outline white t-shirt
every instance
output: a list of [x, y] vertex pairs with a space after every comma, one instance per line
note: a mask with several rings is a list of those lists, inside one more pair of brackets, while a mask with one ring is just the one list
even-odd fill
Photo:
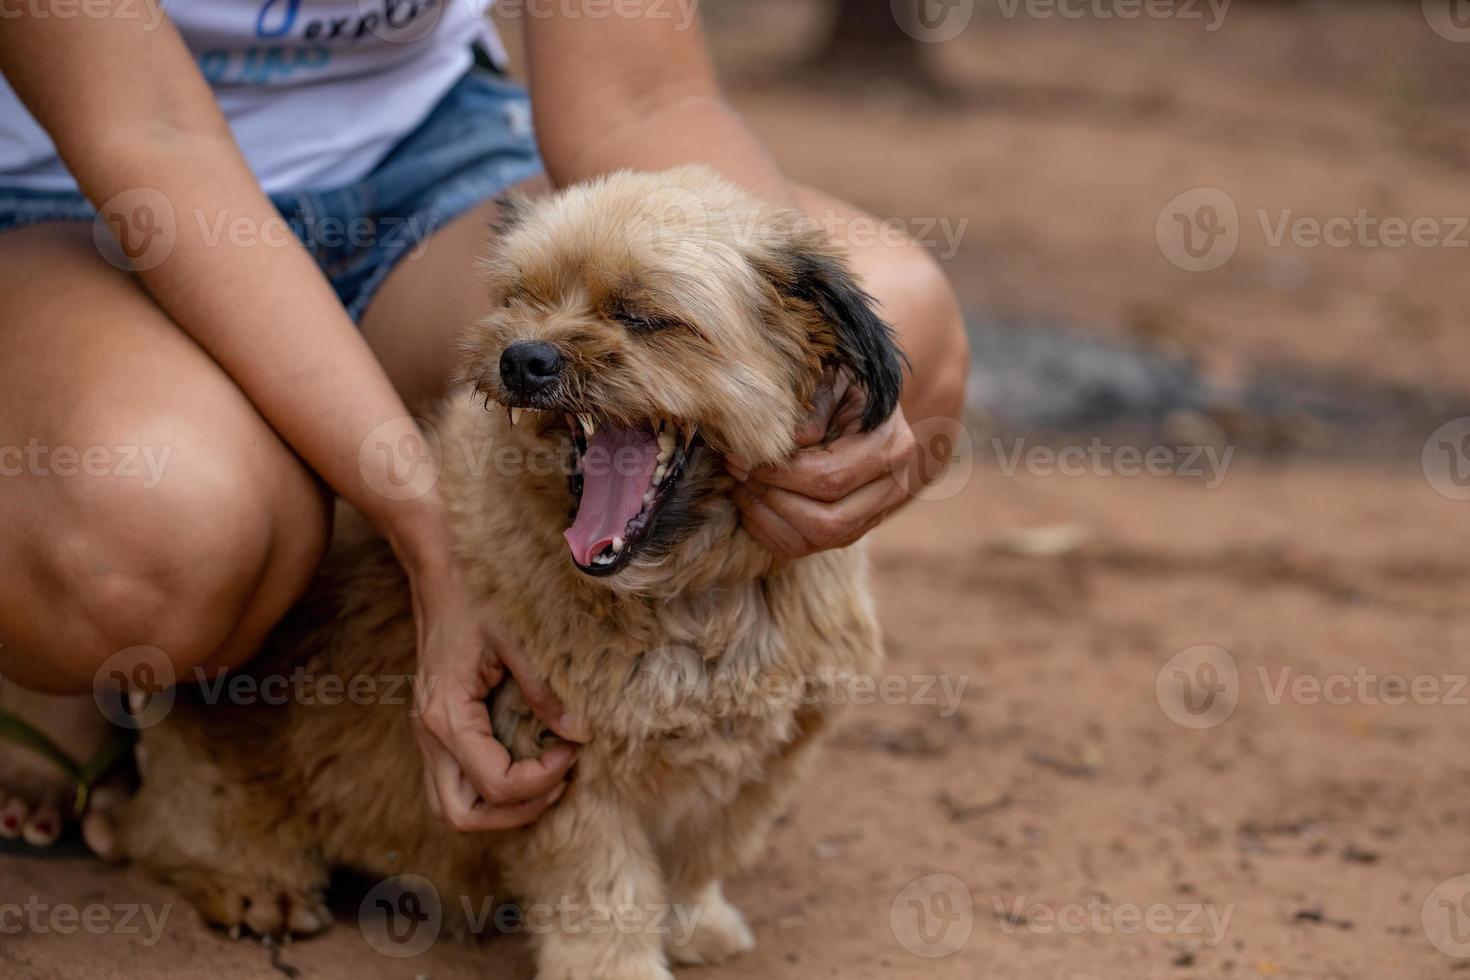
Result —
[[[472, 43], [483, 42], [498, 58], [501, 52], [487, 16], [491, 0], [169, 0], [166, 16], [179, 30], [213, 91], [246, 157], [265, 190], [324, 189], [345, 185], [362, 177], [402, 138], [419, 124], [472, 63]], [[0, 79], [0, 185], [47, 190], [77, 188], [46, 134]], [[141, 0], [119, 4], [118, 16], [134, 15], [146, 23], [153, 16]]]

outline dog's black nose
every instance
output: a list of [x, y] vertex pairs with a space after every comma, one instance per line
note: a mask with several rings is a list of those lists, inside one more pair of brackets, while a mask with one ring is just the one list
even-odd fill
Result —
[[537, 341], [519, 341], [506, 348], [501, 357], [499, 366], [502, 379], [507, 388], [514, 393], [529, 395], [544, 391], [557, 381], [563, 367], [563, 360], [557, 349], [549, 343]]

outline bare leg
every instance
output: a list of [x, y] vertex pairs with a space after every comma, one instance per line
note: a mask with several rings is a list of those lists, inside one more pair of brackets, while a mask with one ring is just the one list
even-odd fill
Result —
[[[324, 548], [330, 518], [317, 483], [219, 367], [162, 313], [135, 282], [99, 258], [86, 226], [39, 226], [0, 235], [0, 552], [7, 556], [7, 590], [0, 612], [0, 675], [6, 679], [4, 705], [83, 754], [100, 740], [107, 724], [90, 702], [94, 675], [111, 654], [144, 644], [163, 650], [178, 678], [243, 662], [307, 584]], [[0, 834], [48, 844], [60, 829], [60, 800], [69, 790], [50, 766], [22, 749], [0, 743]], [[71, 703], [30, 696], [28, 691], [81, 696]]]

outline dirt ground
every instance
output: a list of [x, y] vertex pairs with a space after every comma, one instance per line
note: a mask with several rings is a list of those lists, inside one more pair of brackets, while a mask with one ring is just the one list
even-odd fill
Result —
[[[1372, 462], [1239, 451], [1218, 479], [1124, 474], [1105, 464], [1076, 476], [1003, 466], [983, 452], [951, 496], [917, 502], [874, 534], [874, 565], [897, 695], [852, 707], [816, 776], [772, 836], [765, 861], [729, 889], [750, 919], [760, 947], [734, 965], [684, 976], [1101, 980], [1255, 978], [1440, 980], [1469, 974], [1470, 915], [1470, 770], [1464, 756], [1470, 569], [1460, 537], [1470, 505], [1439, 492], [1419, 464], [1428, 429]], [[949, 269], [970, 308], [1066, 324], [1192, 357], [1215, 377], [1258, 363], [1300, 365], [1348, 380], [1470, 390], [1469, 249], [1271, 247], [1254, 214], [1467, 215], [1469, 48], [1434, 36], [1414, 3], [1380, 14], [1235, 7], [1216, 33], [1183, 22], [1009, 20], [989, 15], [937, 56], [972, 101], [926, 109], [893, 91], [814, 94], [772, 74], [813, 28], [806, 4], [752, 4], [748, 32], [724, 22], [716, 38], [736, 102], [791, 172], [888, 216], [972, 219]], [[386, 959], [366, 943], [350, 906], [329, 936], [272, 953], [207, 932], [165, 889], [88, 862], [0, 860], [0, 900], [119, 907], [138, 902], [169, 918], [154, 946], [140, 933], [0, 935], [0, 978], [50, 979], [511, 978], [530, 974], [523, 940], [499, 936], [473, 949], [446, 940], [416, 959]], [[1187, 272], [1169, 262], [1155, 235], [1157, 216], [1175, 194], [1204, 185], [1227, 191], [1242, 215], [1237, 255], [1214, 272]]]

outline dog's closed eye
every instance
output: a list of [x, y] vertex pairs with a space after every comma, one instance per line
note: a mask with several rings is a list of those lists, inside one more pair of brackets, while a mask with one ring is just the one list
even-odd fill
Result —
[[622, 300], [615, 300], [610, 302], [604, 312], [608, 318], [621, 324], [630, 331], [636, 333], [645, 333], [676, 328], [682, 325], [681, 321], [672, 317], [636, 308]]

